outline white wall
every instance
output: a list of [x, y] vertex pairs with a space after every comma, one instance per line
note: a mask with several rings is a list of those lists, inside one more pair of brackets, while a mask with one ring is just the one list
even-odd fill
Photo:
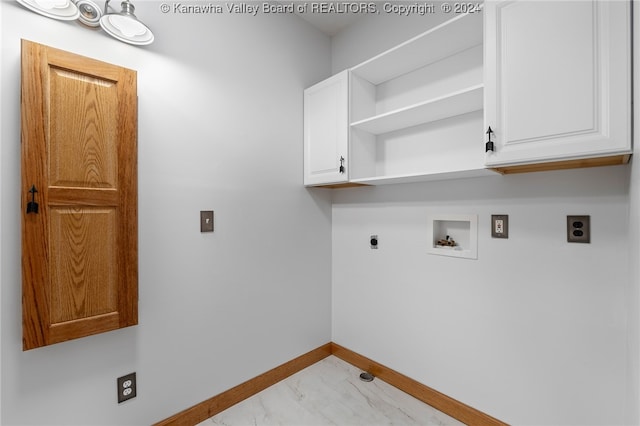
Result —
[[[161, 14], [157, 1], [136, 1], [136, 14], [156, 32], [156, 43], [146, 48], [132, 47], [76, 24], [49, 20], [5, 0], [0, 4], [2, 48], [1, 78], [0, 208], [2, 236], [1, 261], [2, 425], [89, 425], [93, 424], [142, 425], [158, 421], [330, 341], [331, 215], [329, 191], [309, 191], [302, 186], [302, 90], [330, 74], [330, 39], [294, 16], [204, 15]], [[20, 37], [138, 70], [139, 106], [139, 326], [22, 352], [20, 299], [20, 144], [19, 93]], [[134, 371], [138, 374], [138, 398], [120, 405], [116, 403], [116, 377]], [[199, 233], [199, 210], [216, 210], [215, 233]]]
[[[559, 425], [622, 424], [633, 419], [625, 416], [629, 367], [637, 364], [637, 359], [628, 364], [628, 340], [637, 345], [637, 334], [628, 335], [627, 310], [637, 311], [637, 301], [629, 302], [629, 182], [632, 165], [602, 168], [564, 171], [335, 191], [333, 197], [333, 340], [401, 372], [448, 395], [511, 424]], [[386, 19], [383, 43], [375, 34], [381, 27], [380, 17], [368, 17], [333, 40], [333, 71], [346, 68], [403, 40], [427, 29], [429, 18], [420, 23], [399, 19]], [[458, 259], [427, 254], [427, 215], [435, 213], [478, 214], [478, 260]], [[593, 243], [587, 245], [566, 243], [566, 218], [568, 214], [591, 214]], [[490, 238], [490, 214], [509, 214], [509, 240]], [[369, 249], [369, 235], [379, 235], [379, 250]]]
[[[635, 158], [632, 168], [630, 191], [629, 235], [630, 245], [629, 259], [630, 269], [630, 275], [628, 295], [628, 340], [628, 367], [629, 371], [627, 383], [627, 418], [629, 424], [640, 424], [640, 224], [637, 220], [640, 216], [640, 164], [638, 160], [640, 156], [640, 141], [637, 124], [634, 136], [634, 144]], [[636, 30], [634, 34], [634, 79], [635, 83], [634, 92], [635, 106], [640, 98], [640, 30], [640, 4], [634, 3], [634, 26]], [[634, 111], [634, 123], [640, 123], [640, 109], [636, 107]]]
[[[0, 306], [2, 306], [2, 293], [1, 289], [3, 288], [2, 281], [2, 243], [0, 243]], [[2, 377], [2, 341], [1, 337], [2, 323], [2, 315], [0, 315], [0, 378]], [[0, 380], [0, 425], [2, 422], [2, 381]], [[2, 230], [3, 226], [2, 215], [2, 210], [0, 207], [0, 242], [4, 240]], [[2, 66], [0, 63], [0, 99], [3, 99], [2, 92], [3, 92], [2, 77]], [[3, 49], [2, 31], [0, 31], [0, 57], [2, 57]], [[0, 114], [0, 145], [2, 142], [2, 114]], [[0, 176], [2, 176], [2, 150], [0, 147]], [[2, 8], [0, 5], [0, 24], [2, 21]], [[2, 190], [0, 185], [0, 201], [1, 199], [1, 194]]]
[[[398, 15], [384, 12], [384, 10], [380, 5], [387, 2], [379, 2], [378, 14], [369, 14], [335, 35], [332, 39], [332, 69], [335, 73], [358, 64], [423, 32], [428, 29], [449, 19], [450, 15], [439, 13], [421, 15], [416, 14], [408, 15]], [[411, 4], [409, 1], [404, 4]]]

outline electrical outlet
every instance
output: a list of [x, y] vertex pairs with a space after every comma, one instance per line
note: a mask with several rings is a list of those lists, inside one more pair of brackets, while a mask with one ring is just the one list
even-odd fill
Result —
[[134, 372], [127, 375], [118, 378], [117, 381], [118, 399], [118, 403], [121, 403], [125, 401], [136, 397], [137, 393], [136, 378], [136, 373]]
[[582, 215], [580, 216], [567, 216], [567, 241], [575, 243], [590, 243], [590, 216], [586, 215]]
[[201, 211], [200, 214], [200, 224], [201, 232], [214, 232], [214, 212], [212, 211]]
[[376, 235], [371, 235], [370, 240], [370, 248], [373, 249], [378, 249], [378, 236]]
[[493, 238], [508, 238], [508, 215], [491, 215], [491, 234]]

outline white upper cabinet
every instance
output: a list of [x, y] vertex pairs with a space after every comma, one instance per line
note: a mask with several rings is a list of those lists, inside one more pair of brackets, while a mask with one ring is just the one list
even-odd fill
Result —
[[348, 141], [349, 124], [348, 107], [348, 72], [344, 71], [305, 90], [304, 95], [304, 184], [308, 186], [342, 183], [348, 182], [348, 162], [349, 158]]
[[[459, 15], [360, 64], [306, 90], [304, 120], [304, 185], [372, 185], [482, 176], [496, 172], [506, 173], [626, 163], [631, 153], [631, 2], [623, 0], [487, 0], [482, 7]], [[485, 153], [485, 144], [490, 136], [494, 149]]]
[[484, 64], [485, 130], [491, 126], [495, 150], [486, 152], [486, 165], [505, 171], [525, 169], [533, 164], [556, 162], [570, 166], [595, 165], [605, 156], [604, 164], [624, 163], [631, 152], [631, 21], [629, 1], [523, 1], [485, 1], [485, 49]]

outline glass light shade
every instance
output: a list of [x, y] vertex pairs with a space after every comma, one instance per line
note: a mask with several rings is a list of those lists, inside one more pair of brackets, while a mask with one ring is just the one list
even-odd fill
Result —
[[103, 30], [113, 37], [126, 43], [137, 45], [146, 45], [151, 44], [154, 40], [154, 36], [150, 29], [136, 18], [133, 12], [135, 7], [127, 0], [122, 1], [123, 12], [116, 14], [107, 14], [101, 17], [99, 23]]
[[17, 0], [18, 3], [30, 10], [43, 16], [59, 20], [66, 20], [70, 21], [79, 19], [80, 13], [76, 5], [69, 0]]

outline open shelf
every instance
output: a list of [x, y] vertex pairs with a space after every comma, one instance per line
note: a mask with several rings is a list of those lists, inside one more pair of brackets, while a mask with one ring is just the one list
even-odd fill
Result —
[[466, 14], [457, 16], [350, 69], [350, 181], [358, 184], [377, 185], [431, 181], [494, 175], [484, 167], [483, 132], [484, 85], [483, 80], [483, 14]]
[[431, 181], [466, 178], [490, 176], [495, 176], [496, 172], [490, 169], [481, 168], [476, 169], [454, 170], [439, 172], [435, 172], [427, 174], [422, 173], [395, 175], [376, 176], [356, 179], [352, 179], [351, 182], [366, 185], [381, 185], [401, 183], [411, 183]]
[[391, 132], [397, 130], [431, 122], [483, 109], [483, 84], [475, 86], [458, 91], [448, 95], [429, 100], [413, 105], [352, 123], [351, 126], [368, 132], [375, 135]]
[[495, 172], [484, 167], [483, 135], [483, 116], [482, 109], [472, 112], [392, 132], [375, 135], [357, 128], [352, 128], [351, 139], [352, 157], [350, 182], [371, 185], [380, 185], [396, 183], [407, 183], [490, 176], [496, 176]]
[[[496, 173], [485, 168], [484, 136], [483, 19], [482, 12], [458, 15], [348, 70], [348, 124], [336, 123], [334, 103], [319, 116], [325, 123], [315, 129], [330, 129], [340, 136], [345, 128], [348, 136], [348, 155], [337, 154], [331, 138], [315, 137], [321, 147], [308, 150], [332, 165], [341, 155], [346, 158], [349, 183], [355, 185], [378, 185], [488, 176]], [[311, 109], [305, 108], [305, 115], [310, 116]], [[321, 184], [334, 182], [326, 178]], [[344, 102], [341, 97], [336, 102]]]
[[352, 72], [376, 85], [401, 75], [412, 70], [420, 68], [472, 47], [483, 43], [483, 17], [481, 13], [470, 13], [460, 15], [366, 61], [352, 68]]

